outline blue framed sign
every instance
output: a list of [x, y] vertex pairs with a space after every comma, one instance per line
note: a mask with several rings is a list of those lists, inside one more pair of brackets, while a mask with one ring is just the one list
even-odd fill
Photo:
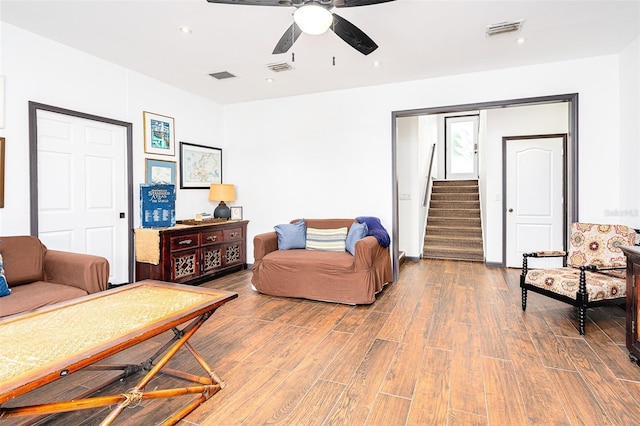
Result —
[[176, 225], [175, 210], [175, 185], [168, 185], [164, 184], [156, 185], [140, 184], [141, 215], [141, 228], [153, 228], [172, 227]]

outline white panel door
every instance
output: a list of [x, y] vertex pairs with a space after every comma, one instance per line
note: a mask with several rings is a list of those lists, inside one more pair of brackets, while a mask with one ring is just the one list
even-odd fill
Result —
[[[506, 267], [522, 267], [522, 253], [545, 250], [564, 250], [564, 182], [563, 137], [542, 137], [534, 139], [513, 139], [506, 142], [506, 260]], [[534, 267], [547, 267], [562, 266], [562, 258], [552, 258], [543, 260], [536, 260]]]
[[126, 129], [122, 126], [41, 110], [37, 110], [38, 144], [38, 227], [39, 237], [48, 248], [103, 256], [108, 259], [110, 266], [110, 283], [128, 283], [128, 262], [127, 219], [121, 213], [127, 212], [126, 151]]
[[466, 116], [445, 117], [445, 169], [446, 179], [455, 180], [474, 180], [478, 179], [478, 144], [479, 122], [479, 115]]

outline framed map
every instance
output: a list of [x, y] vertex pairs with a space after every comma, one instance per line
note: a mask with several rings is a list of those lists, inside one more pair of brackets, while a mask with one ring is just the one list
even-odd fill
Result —
[[222, 149], [183, 142], [180, 142], [180, 188], [187, 189], [191, 188], [198, 189], [209, 189], [211, 183], [222, 183]]

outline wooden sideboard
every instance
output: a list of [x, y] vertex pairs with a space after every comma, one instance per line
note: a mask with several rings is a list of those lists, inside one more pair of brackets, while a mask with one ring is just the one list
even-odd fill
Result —
[[[224, 274], [246, 268], [246, 232], [248, 221], [242, 220], [229, 221], [200, 225], [179, 225], [169, 228], [136, 230], [136, 280], [152, 279], [187, 284], [197, 284]], [[142, 252], [142, 239], [146, 239], [144, 249], [149, 252], [142, 256], [138, 252]]]
[[640, 342], [638, 330], [638, 319], [640, 307], [640, 295], [639, 291], [640, 285], [640, 246], [627, 246], [621, 248], [627, 257], [627, 276], [626, 281], [627, 285], [626, 302], [626, 345], [630, 353], [630, 357], [632, 361], [637, 362], [640, 360]]

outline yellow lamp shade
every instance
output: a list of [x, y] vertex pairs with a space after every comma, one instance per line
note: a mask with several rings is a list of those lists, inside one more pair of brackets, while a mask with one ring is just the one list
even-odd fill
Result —
[[211, 201], [229, 201], [227, 202], [235, 201], [235, 186], [232, 184], [211, 184], [208, 199]]

